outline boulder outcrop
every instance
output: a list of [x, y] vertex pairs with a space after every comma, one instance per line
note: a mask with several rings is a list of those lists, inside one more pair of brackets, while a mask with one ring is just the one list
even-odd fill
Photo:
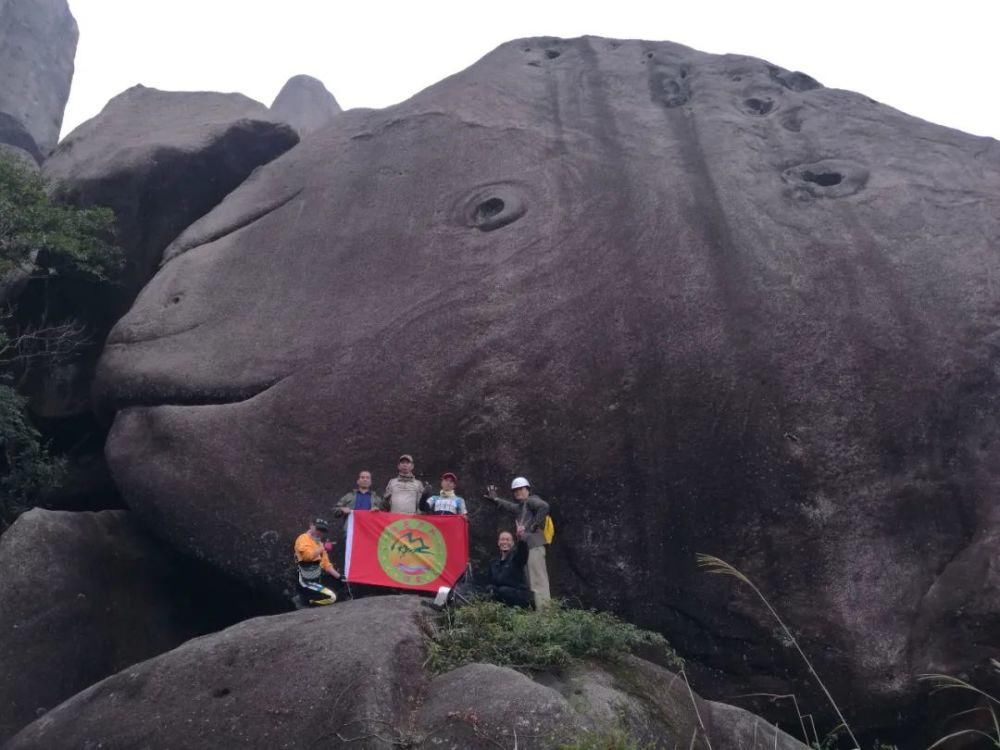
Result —
[[[170, 652], [120, 672], [72, 698], [25, 729], [10, 742], [8, 750], [43, 746], [136, 748], [151, 747], [207, 748], [236, 745], [249, 748], [299, 748], [317, 745], [369, 747], [460, 748], [555, 748], [588, 732], [599, 733], [620, 727], [650, 747], [709, 747], [725, 750], [757, 746], [782, 750], [805, 750], [805, 745], [753, 715], [732, 707], [723, 710], [690, 694], [680, 677], [638, 659], [617, 667], [588, 666], [550, 679], [547, 685], [511, 669], [475, 663], [435, 677], [424, 672], [423, 632], [429, 625], [416, 597], [380, 597], [339, 604], [323, 609], [248, 620], [219, 633], [194, 640]], [[739, 716], [739, 721], [717, 720], [716, 715]], [[638, 678], [614, 677], [616, 669]]]
[[76, 513], [34, 509], [23, 514], [0, 538], [0, 744], [39, 715], [92, 684], [128, 666], [175, 647], [196, 633], [190, 604], [168, 556], [155, 541], [137, 527], [127, 511]]
[[[1000, 646], [980, 603], [996, 600], [996, 578], [967, 578], [996, 553], [1000, 482], [1000, 300], [992, 280], [1000, 275], [1000, 149], [996, 141], [940, 127], [751, 57], [703, 53], [670, 43], [585, 38], [516, 40], [404, 103], [379, 111], [351, 111], [254, 175], [169, 247], [163, 267], [110, 335], [101, 366], [100, 398], [118, 412], [106, 452], [130, 506], [174, 545], [258, 586], [282, 586], [291, 542], [307, 517], [328, 508], [364, 467], [385, 483], [400, 452], [413, 453], [427, 478], [453, 469], [473, 506], [478, 548], [487, 549], [498, 520], [475, 501], [485, 486], [524, 473], [553, 505], [559, 535], [549, 557], [554, 589], [666, 633], [683, 655], [712, 668], [697, 677], [718, 694], [795, 692], [814, 711], [824, 705], [795, 677], [802, 669], [755, 598], [696, 568], [695, 553], [714, 553], [751, 576], [793, 627], [857, 725], [905, 722], [922, 671], [964, 672]], [[953, 612], [940, 609], [966, 598], [977, 606]]]
[[82, 206], [100, 205], [112, 208], [116, 215], [120, 242], [125, 251], [127, 266], [122, 279], [125, 308], [154, 273], [165, 247], [186, 227], [212, 209], [258, 167], [276, 158], [299, 141], [290, 127], [272, 120], [265, 106], [240, 94], [163, 91], [138, 85], [114, 97], [98, 115], [71, 131], [44, 165], [43, 174], [57, 186], [57, 194], [63, 201]]
[[[11, 117], [22, 125], [42, 154], [50, 152], [57, 144], [74, 71], [74, 62], [79, 32], [66, 0], [0, 0], [0, 70], [4, 71], [0, 84], [0, 113]], [[5, 129], [0, 118], [0, 133]]]
[[136, 85], [112, 99], [102, 112], [70, 133], [44, 165], [43, 175], [53, 182], [58, 199], [77, 206], [105, 206], [114, 210], [125, 266], [113, 285], [97, 284], [70, 278], [48, 278], [28, 285], [20, 292], [19, 307], [25, 315], [44, 309], [51, 316], [73, 317], [85, 325], [92, 343], [72, 361], [57, 363], [40, 371], [27, 386], [33, 412], [45, 420], [45, 432], [70, 461], [72, 490], [45, 500], [57, 507], [109, 507], [116, 497], [101, 456], [106, 428], [91, 419], [91, 386], [96, 361], [107, 332], [128, 307], [144, 283], [154, 274], [165, 247], [187, 226], [210, 210], [257, 168], [295, 145], [299, 138], [289, 126], [272, 121], [265, 106], [242, 95], [207, 92], [169, 92]]
[[342, 111], [340, 106], [334, 97], [319, 80], [307, 75], [298, 75], [289, 79], [276, 97], [269, 110], [275, 119], [290, 124], [303, 137], [325, 126]]

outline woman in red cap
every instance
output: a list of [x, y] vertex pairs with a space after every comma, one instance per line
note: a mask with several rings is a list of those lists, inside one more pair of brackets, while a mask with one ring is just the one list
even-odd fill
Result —
[[445, 472], [441, 477], [441, 493], [431, 496], [427, 501], [427, 506], [430, 513], [435, 514], [450, 514], [467, 515], [467, 508], [464, 499], [455, 493], [458, 479], [453, 472]]

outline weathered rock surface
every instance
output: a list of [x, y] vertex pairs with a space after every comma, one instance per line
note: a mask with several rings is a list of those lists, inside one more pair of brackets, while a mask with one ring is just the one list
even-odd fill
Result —
[[35, 141], [20, 122], [15, 118], [0, 111], [0, 153], [10, 155], [36, 171], [42, 160], [42, 155]]
[[[295, 748], [337, 744], [365, 747], [481, 748], [512, 745], [515, 731], [519, 748], [552, 748], [587, 731], [600, 732], [619, 725], [657, 747], [706, 747], [687, 689], [677, 676], [636, 659], [620, 669], [638, 671], [642, 679], [625, 682], [596, 665], [549, 680], [572, 694], [568, 700], [558, 689], [506, 668], [476, 663], [433, 678], [423, 670], [422, 610], [416, 597], [377, 597], [326, 608], [246, 621], [222, 632], [188, 642], [173, 651], [123, 671], [86, 690], [45, 715], [12, 740], [8, 750], [43, 746], [136, 748], [149, 747], [205, 748], [236, 745], [248, 748]], [[713, 706], [695, 697], [713, 748], [725, 750], [747, 747], [739, 730], [731, 733], [713, 721]], [[770, 748], [802, 750], [805, 746], [756, 717], [756, 737]], [[752, 728], [755, 717], [733, 708]]]
[[127, 511], [105, 511], [98, 513], [71, 513], [34, 509], [20, 516], [0, 539], [0, 744], [38, 716], [38, 711], [52, 708], [89, 685], [132, 664], [167, 650], [194, 634], [189, 608], [179, 590], [174, 570], [160, 546], [137, 527]]
[[43, 153], [47, 153], [54, 148], [58, 139], [74, 70], [74, 61], [79, 32], [66, 0], [0, 0], [0, 70], [4, 71], [0, 84], [0, 111], [21, 123]]
[[185, 228], [215, 206], [257, 168], [297, 144], [298, 138], [289, 126], [273, 122], [265, 106], [242, 95], [210, 92], [169, 92], [136, 85], [113, 98], [97, 116], [84, 123], [67, 136], [44, 165], [44, 175], [58, 185], [59, 198], [80, 206], [100, 205], [112, 208], [117, 216], [120, 242], [126, 252], [128, 266], [123, 277], [124, 305], [128, 304], [157, 268], [163, 249]]
[[44, 309], [54, 316], [74, 317], [87, 325], [93, 344], [72, 362], [60, 363], [38, 374], [30, 384], [31, 409], [40, 417], [52, 421], [45, 433], [67, 448], [73, 474], [74, 496], [58, 501], [59, 507], [108, 507], [116, 492], [98, 482], [107, 474], [93, 457], [102, 455], [105, 429], [90, 418], [92, 380], [96, 361], [107, 332], [154, 273], [166, 245], [186, 227], [214, 207], [256, 168], [293, 146], [299, 139], [289, 126], [271, 121], [266, 107], [241, 95], [204, 92], [167, 92], [136, 86], [113, 98], [99, 115], [75, 129], [44, 164], [44, 175], [58, 185], [57, 197], [76, 206], [108, 206], [116, 213], [119, 243], [127, 261], [116, 286], [98, 285], [67, 278], [48, 279], [28, 286], [21, 295], [20, 308], [25, 314]]
[[289, 79], [276, 97], [269, 110], [275, 119], [290, 124], [302, 137], [325, 126], [342, 111], [340, 106], [334, 97], [319, 80], [307, 75], [297, 75]]
[[949, 575], [970, 549], [995, 550], [1000, 484], [998, 412], [1000, 175], [998, 142], [937, 126], [752, 58], [705, 54], [673, 44], [588, 38], [523, 40], [504, 45], [465, 71], [386, 111], [349, 112], [255, 175], [167, 249], [168, 261], [108, 339], [100, 391], [119, 410], [106, 455], [129, 503], [173, 544], [247, 580], [281, 585], [292, 540], [308, 516], [329, 506], [363, 466], [385, 482], [400, 451], [413, 452], [427, 477], [457, 471], [483, 546], [498, 520], [475, 503], [484, 485], [526, 473], [553, 504], [559, 531], [550, 559], [554, 589], [666, 632], [682, 653], [717, 670], [699, 678], [724, 696], [756, 690], [793, 693], [818, 712], [794, 655], [777, 640], [769, 616], [731, 580], [705, 576], [695, 566], [695, 552], [715, 553], [751, 575], [795, 629], [849, 715], [861, 726], [904, 723], [919, 673], [931, 666], [959, 673], [1000, 646], [989, 617], [938, 609], [955, 597], [926, 596], [947, 579], [984, 603], [995, 596], [995, 582]]

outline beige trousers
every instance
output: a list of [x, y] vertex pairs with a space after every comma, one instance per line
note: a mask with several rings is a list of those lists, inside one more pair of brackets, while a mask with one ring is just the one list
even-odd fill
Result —
[[540, 609], [549, 605], [550, 601], [550, 593], [546, 562], [546, 550], [543, 545], [529, 550], [528, 559], [526, 567], [529, 585], [534, 594], [536, 608]]

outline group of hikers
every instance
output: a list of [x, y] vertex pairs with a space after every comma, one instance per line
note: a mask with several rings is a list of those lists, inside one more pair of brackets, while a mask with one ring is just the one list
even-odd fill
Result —
[[[497, 540], [499, 555], [490, 565], [488, 582], [480, 586], [467, 581], [466, 588], [512, 606], [541, 609], [550, 603], [550, 595], [546, 559], [546, 544], [552, 539], [548, 504], [534, 493], [526, 477], [517, 477], [511, 482], [512, 500], [499, 497], [496, 486], [489, 485], [483, 499], [515, 517], [514, 530], [500, 530]], [[433, 494], [430, 486], [414, 476], [414, 460], [409, 453], [398, 458], [398, 475], [389, 480], [382, 497], [372, 489], [372, 473], [366, 470], [359, 472], [355, 488], [343, 495], [332, 510], [335, 517], [342, 518], [358, 511], [385, 511], [400, 514], [468, 515], [466, 500], [457, 494], [458, 478], [453, 472], [442, 473], [439, 492]], [[297, 591], [294, 601], [296, 607], [332, 605], [337, 599], [331, 579], [347, 584], [341, 573], [329, 559], [335, 545], [329, 539], [330, 523], [318, 516], [296, 540], [294, 548], [297, 571]], [[355, 585], [348, 589], [354, 598], [362, 591]]]

